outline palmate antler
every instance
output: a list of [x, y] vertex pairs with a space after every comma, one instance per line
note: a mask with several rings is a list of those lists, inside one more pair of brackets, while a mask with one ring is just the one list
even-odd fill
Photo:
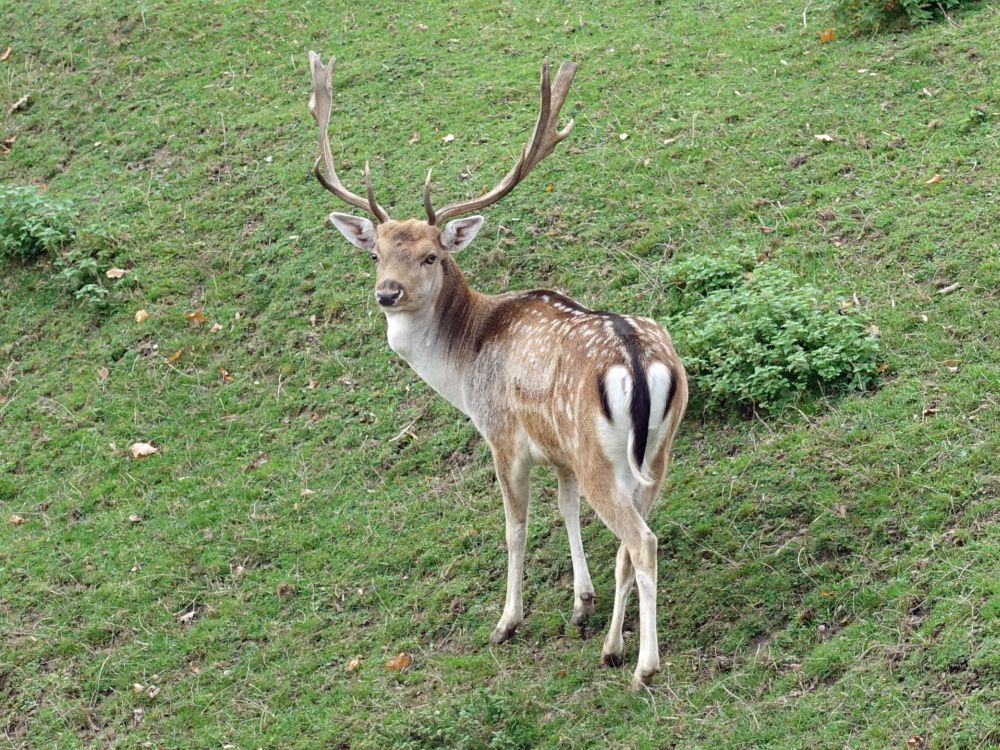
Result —
[[430, 197], [430, 170], [424, 184], [424, 204], [429, 224], [434, 224], [490, 206], [500, 200], [525, 178], [536, 165], [553, 151], [556, 145], [568, 136], [574, 125], [572, 118], [562, 130], [557, 129], [556, 122], [578, 67], [577, 63], [563, 62], [560, 66], [554, 84], [550, 86], [549, 64], [547, 59], [542, 63], [541, 76], [541, 106], [538, 118], [531, 138], [523, 148], [520, 157], [514, 166], [492, 190], [476, 198], [452, 203], [435, 212]]
[[367, 200], [346, 189], [341, 182], [336, 173], [327, 134], [332, 103], [332, 74], [335, 63], [334, 57], [325, 66], [316, 52], [310, 50], [309, 57], [312, 73], [313, 91], [309, 101], [309, 109], [318, 124], [319, 130], [318, 140], [320, 153], [314, 165], [314, 173], [319, 181], [325, 188], [350, 205], [372, 213], [380, 223], [388, 222], [390, 218], [386, 210], [375, 201], [369, 166], [366, 161], [364, 173], [367, 191]]

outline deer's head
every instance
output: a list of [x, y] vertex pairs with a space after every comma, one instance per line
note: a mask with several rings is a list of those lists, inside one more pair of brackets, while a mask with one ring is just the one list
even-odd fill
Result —
[[335, 59], [324, 65], [316, 52], [309, 52], [314, 87], [308, 107], [319, 125], [319, 154], [314, 167], [315, 176], [325, 188], [347, 203], [371, 214], [377, 223], [365, 218], [337, 212], [329, 214], [329, 221], [355, 246], [370, 253], [377, 266], [376, 299], [386, 313], [420, 310], [435, 299], [442, 286], [443, 267], [451, 255], [469, 245], [484, 223], [483, 217], [476, 215], [453, 219], [496, 203], [508, 193], [569, 134], [573, 126], [572, 120], [561, 130], [556, 129], [556, 121], [577, 69], [576, 63], [563, 62], [551, 86], [548, 61], [543, 62], [541, 73], [541, 108], [532, 137], [522, 149], [520, 159], [495, 188], [476, 198], [449, 204], [438, 210], [434, 209], [430, 196], [431, 172], [425, 178], [423, 195], [427, 220], [394, 221], [375, 199], [369, 167], [365, 165], [366, 199], [347, 190], [336, 175], [327, 133], [332, 101], [332, 75]]

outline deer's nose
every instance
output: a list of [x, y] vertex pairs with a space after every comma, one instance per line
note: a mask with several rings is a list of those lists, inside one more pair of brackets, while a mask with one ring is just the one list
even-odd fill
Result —
[[376, 288], [376, 297], [378, 304], [384, 307], [388, 307], [393, 305], [402, 297], [403, 291], [398, 283], [393, 281], [384, 281]]

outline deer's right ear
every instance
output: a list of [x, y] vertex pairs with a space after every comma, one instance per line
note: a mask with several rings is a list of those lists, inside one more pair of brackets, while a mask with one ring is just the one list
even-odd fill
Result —
[[368, 250], [374, 249], [376, 242], [376, 229], [372, 222], [368, 219], [342, 213], [334, 212], [329, 215], [328, 220], [350, 243], [361, 249]]

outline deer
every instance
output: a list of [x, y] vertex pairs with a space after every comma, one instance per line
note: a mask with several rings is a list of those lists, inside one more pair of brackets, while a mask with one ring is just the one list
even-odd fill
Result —
[[572, 119], [560, 131], [556, 122], [578, 67], [574, 62], [562, 62], [552, 83], [547, 59], [541, 64], [540, 111], [532, 134], [514, 165], [495, 187], [477, 197], [434, 208], [431, 198], [431, 170], [422, 185], [426, 219], [393, 220], [375, 198], [369, 164], [364, 165], [365, 198], [347, 190], [336, 174], [329, 141], [334, 58], [324, 65], [319, 54], [309, 51], [313, 87], [308, 106], [318, 126], [318, 150], [312, 173], [327, 191], [376, 220], [334, 211], [327, 220], [354, 246], [369, 253], [376, 269], [375, 300], [386, 318], [388, 345], [436, 392], [467, 416], [490, 448], [503, 501], [507, 554], [507, 589], [502, 614], [489, 639], [495, 645], [511, 639], [523, 618], [522, 586], [529, 499], [529, 470], [538, 463], [552, 466], [557, 478], [557, 503], [567, 531], [573, 574], [574, 603], [571, 623], [581, 627], [595, 611], [595, 593], [582, 544], [580, 520], [580, 493], [618, 540], [612, 613], [600, 660], [608, 667], [624, 664], [623, 621], [632, 586], [638, 587], [640, 624], [639, 651], [632, 689], [648, 686], [660, 667], [656, 617], [658, 540], [646, 522], [669, 467], [672, 444], [688, 402], [687, 376], [667, 331], [653, 319], [592, 310], [561, 293], [546, 289], [487, 294], [471, 289], [454, 257], [472, 243], [486, 220], [475, 212], [495, 204], [513, 190], [573, 129]]

